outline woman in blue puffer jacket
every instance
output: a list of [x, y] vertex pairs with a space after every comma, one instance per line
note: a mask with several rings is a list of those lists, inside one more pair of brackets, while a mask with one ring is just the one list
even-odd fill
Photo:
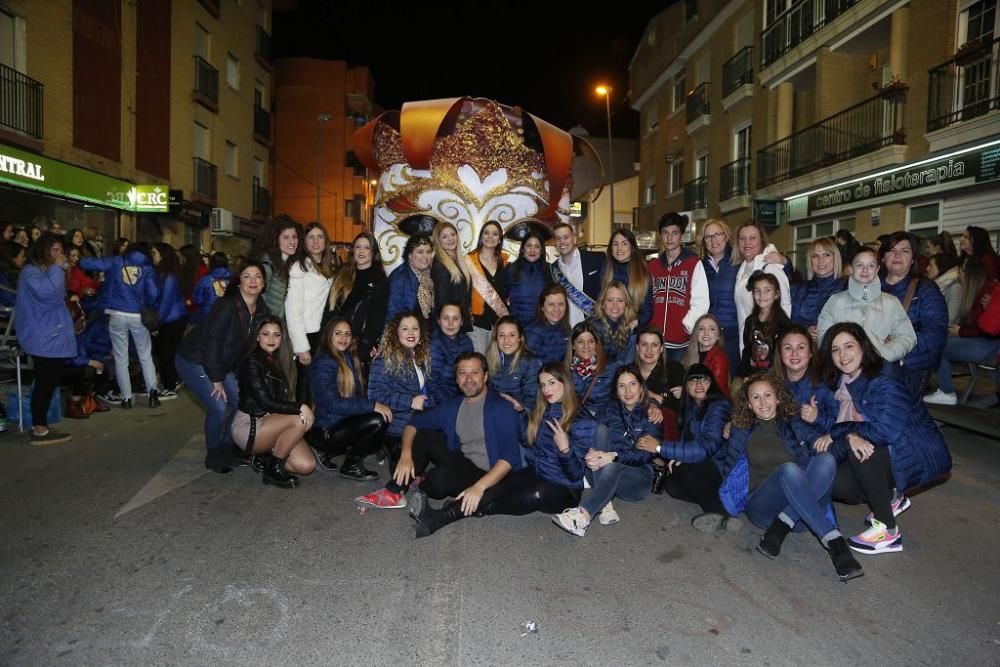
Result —
[[739, 328], [740, 324], [735, 299], [735, 285], [740, 266], [732, 264], [732, 233], [727, 223], [720, 219], [710, 219], [705, 222], [702, 229], [701, 249], [703, 266], [708, 284], [710, 301], [709, 312], [715, 315], [723, 329], [726, 353], [729, 361], [730, 372], [735, 373], [740, 363], [740, 343]]
[[614, 497], [629, 502], [639, 502], [649, 494], [654, 476], [652, 462], [655, 454], [637, 447], [641, 439], [655, 447], [659, 443], [662, 427], [650, 421], [648, 413], [650, 405], [639, 369], [632, 365], [619, 367], [612, 379], [616, 395], [599, 417], [600, 422], [606, 429], [608, 441], [599, 443], [585, 456], [592, 490], [579, 507], [570, 508], [552, 517], [555, 524], [568, 532], [582, 537], [596, 514], [602, 526], [617, 523], [620, 518], [612, 503]]
[[644, 326], [651, 319], [653, 302], [652, 285], [643, 252], [639, 248], [634, 234], [630, 229], [618, 228], [612, 232], [607, 248], [604, 274], [602, 278], [602, 290], [607, 288], [612, 282], [622, 283], [628, 291], [637, 314], [638, 326]]
[[435, 291], [430, 269], [434, 256], [434, 247], [430, 237], [424, 234], [415, 234], [407, 240], [402, 254], [403, 262], [393, 270], [388, 279], [388, 302], [385, 319], [389, 321], [402, 312], [411, 312], [419, 315], [425, 324], [430, 322], [435, 308]]
[[533, 320], [536, 314], [540, 295], [545, 288], [553, 282], [545, 258], [545, 241], [538, 232], [529, 231], [522, 242], [517, 260], [508, 264], [505, 269], [508, 288], [508, 303], [511, 314], [524, 326]]
[[213, 252], [210, 258], [209, 273], [201, 277], [195, 285], [192, 292], [192, 302], [191, 323], [196, 324], [205, 320], [212, 305], [219, 298], [225, 294], [233, 275], [228, 265], [228, 257], [224, 252]]
[[850, 539], [850, 548], [868, 555], [902, 551], [902, 539], [895, 518], [912, 504], [904, 491], [924, 485], [947, 473], [951, 467], [951, 458], [942, 433], [921, 402], [913, 398], [908, 388], [886, 366], [863, 328], [856, 323], [844, 322], [833, 325], [824, 336], [819, 355], [825, 380], [836, 389], [835, 397], [839, 403], [837, 423], [813, 445], [819, 452], [836, 446], [848, 453], [845, 460], [839, 464], [833, 490], [833, 499], [850, 504], [867, 503], [872, 511], [868, 516], [869, 528]]
[[948, 309], [944, 298], [935, 282], [918, 275], [917, 266], [919, 243], [914, 235], [904, 231], [891, 234], [889, 240], [879, 248], [879, 259], [884, 271], [881, 283], [882, 291], [894, 295], [903, 306], [916, 334], [916, 344], [902, 360], [902, 375], [906, 380], [915, 400], [921, 400], [928, 379], [931, 373], [937, 370], [948, 335]]
[[313, 435], [307, 438], [316, 451], [317, 462], [323, 470], [331, 471], [337, 468], [331, 459], [345, 451], [345, 458], [340, 468], [340, 476], [357, 481], [376, 479], [378, 474], [364, 467], [364, 457], [376, 451], [382, 435], [394, 416], [389, 406], [366, 396], [361, 363], [353, 337], [350, 321], [342, 316], [334, 316], [323, 329], [318, 355], [308, 367], [311, 392], [315, 402]]
[[143, 243], [134, 243], [123, 255], [100, 258], [84, 256], [78, 265], [85, 270], [104, 272], [105, 276], [100, 299], [105, 311], [109, 316], [109, 333], [111, 338], [115, 365], [115, 374], [121, 396], [121, 407], [127, 409], [133, 406], [132, 386], [129, 371], [129, 337], [133, 340], [148, 394], [149, 408], [158, 407], [160, 403], [155, 365], [153, 361], [150, 331], [143, 325], [141, 315], [143, 308], [154, 307], [159, 302], [160, 292], [156, 272], [148, 255], [148, 246]]
[[532, 354], [543, 363], [564, 361], [568, 350], [570, 333], [568, 304], [565, 292], [559, 284], [550, 284], [539, 294], [536, 317], [524, 328], [528, 347]]
[[537, 392], [537, 376], [542, 363], [531, 354], [527, 347], [524, 332], [520, 322], [516, 317], [508, 315], [499, 319], [494, 328], [491, 342], [486, 355], [488, 361], [490, 386], [511, 402], [517, 412], [526, 419], [534, 408]]
[[153, 336], [153, 349], [160, 372], [160, 399], [176, 398], [177, 373], [174, 361], [177, 349], [183, 337], [187, 324], [188, 314], [179, 280], [180, 263], [177, 253], [168, 243], [155, 243], [151, 251], [152, 261], [156, 270], [160, 291], [160, 297], [156, 307], [160, 318], [160, 326]]
[[603, 348], [599, 343], [597, 332], [586, 320], [574, 326], [570, 338], [571, 346], [567, 353], [565, 362], [570, 371], [575, 391], [580, 398], [582, 412], [596, 419], [606, 407], [612, 394], [612, 379], [621, 363], [607, 363]]
[[840, 277], [842, 269], [841, 254], [835, 243], [828, 238], [822, 238], [815, 241], [808, 249], [809, 260], [808, 279], [791, 287], [792, 312], [791, 317], [792, 322], [803, 325], [815, 336], [817, 322], [824, 305], [832, 294], [845, 290], [847, 285], [846, 279]]

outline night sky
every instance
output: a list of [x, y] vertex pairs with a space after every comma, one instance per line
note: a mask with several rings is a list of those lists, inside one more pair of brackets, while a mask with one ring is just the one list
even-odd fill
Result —
[[608, 3], [613, 15], [603, 17], [595, 4], [550, 2], [507, 2], [492, 0], [441, 3], [299, 0], [296, 11], [274, 11], [273, 30], [275, 57], [322, 57], [370, 67], [375, 83], [375, 103], [386, 109], [398, 109], [404, 101], [463, 96], [487, 97], [512, 106], [516, 105], [565, 129], [581, 124], [593, 136], [607, 136], [604, 100], [592, 91], [597, 82], [609, 82], [612, 87], [612, 120], [616, 137], [636, 137], [638, 130], [638, 114], [629, 109], [624, 99], [628, 89], [628, 65], [649, 19], [675, 0], [657, 3]]

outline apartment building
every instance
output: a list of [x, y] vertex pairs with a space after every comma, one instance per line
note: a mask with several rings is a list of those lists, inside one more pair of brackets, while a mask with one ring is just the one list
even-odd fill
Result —
[[327, 231], [332, 241], [343, 244], [350, 243], [357, 234], [371, 227], [375, 179], [356, 158], [350, 147], [353, 133], [374, 116], [373, 98], [374, 82], [368, 67], [350, 67], [347, 62], [305, 58], [288, 58], [277, 60], [275, 67], [275, 96], [274, 211], [292, 216], [300, 222], [319, 221]]
[[848, 228], [864, 241], [904, 228], [926, 236], [944, 229], [958, 234], [969, 224], [984, 226], [1000, 237], [1000, 183], [995, 165], [1000, 154], [1000, 52], [996, 0], [686, 0], [652, 18], [630, 66], [632, 106], [641, 113], [640, 176], [640, 227], [651, 228], [664, 211], [689, 210], [695, 220], [719, 216], [736, 225], [754, 216], [772, 227], [776, 243], [794, 252], [797, 266], [805, 265], [805, 248], [811, 240]]
[[120, 235], [178, 245], [190, 242], [237, 252], [248, 246], [257, 219], [269, 213], [266, 185], [270, 164], [270, 74], [268, 29], [271, 11], [268, 0], [64, 0], [49, 2], [0, 0], [0, 217], [21, 224], [56, 221], [63, 229], [91, 227], [108, 240]]

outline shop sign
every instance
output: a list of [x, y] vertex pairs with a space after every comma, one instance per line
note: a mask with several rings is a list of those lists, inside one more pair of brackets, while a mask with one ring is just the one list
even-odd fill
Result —
[[[32, 190], [103, 206], [129, 211], [146, 211], [153, 212], [166, 211], [166, 186], [140, 186], [92, 171], [6, 145], [0, 143], [0, 183], [5, 183]], [[163, 190], [164, 208], [139, 208], [137, 203], [142, 200], [152, 207], [158, 200], [153, 188]]]
[[169, 200], [168, 189], [162, 186], [156, 185], [136, 185], [131, 188], [128, 193], [128, 198], [133, 210], [137, 212], [158, 213], [164, 213], [169, 211]]
[[765, 226], [771, 227], [779, 225], [779, 208], [780, 200], [753, 199], [752, 218], [756, 221]]
[[831, 209], [907, 196], [931, 188], [938, 190], [961, 186], [970, 182], [984, 182], [1000, 178], [1000, 146], [991, 145], [950, 155], [936, 160], [932, 159], [837, 186], [816, 191], [808, 194], [808, 213], [811, 214]]

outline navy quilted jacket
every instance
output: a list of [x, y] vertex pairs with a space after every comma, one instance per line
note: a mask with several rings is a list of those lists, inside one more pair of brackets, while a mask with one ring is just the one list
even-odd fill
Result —
[[[517, 318], [525, 326], [536, 317], [539, 296], [546, 286], [552, 282], [548, 266], [544, 263], [544, 257], [533, 263], [520, 259], [507, 265], [505, 269], [508, 288], [508, 298], [510, 314]], [[520, 267], [515, 278], [515, 265]]]
[[160, 288], [160, 295], [157, 304], [157, 310], [162, 324], [170, 323], [186, 317], [188, 313], [180, 287], [177, 275], [167, 273], [159, 280]]
[[733, 328], [739, 326], [735, 297], [735, 283], [740, 266], [731, 264], [731, 246], [727, 246], [726, 250], [717, 270], [712, 265], [710, 258], [706, 257], [702, 261], [708, 283], [710, 302], [709, 312], [715, 315], [719, 320], [723, 328]]
[[885, 372], [872, 379], [860, 376], [847, 386], [857, 411], [864, 417], [864, 422], [842, 422], [834, 425], [830, 433], [835, 442], [846, 448], [847, 434], [853, 431], [876, 446], [889, 446], [896, 486], [901, 491], [925, 484], [950, 470], [952, 464], [950, 454], [941, 432], [921, 401], [914, 401], [908, 387], [891, 373], [888, 367]]
[[473, 350], [473, 343], [467, 334], [461, 332], [454, 337], [449, 337], [438, 328], [430, 335], [430, 351], [431, 359], [428, 386], [430, 395], [436, 404], [440, 404], [449, 399], [460, 395], [460, 391], [456, 381], [455, 366], [455, 361], [461, 353]]
[[[647, 280], [647, 288], [644, 300], [641, 304], [635, 304], [638, 310], [638, 315], [637, 317], [639, 326], [645, 325], [648, 322], [652, 315], [653, 297], [651, 281]], [[623, 262], [613, 261], [613, 279], [627, 286], [629, 285], [629, 266], [628, 262]]]
[[534, 409], [537, 394], [538, 384], [538, 375], [542, 362], [529, 354], [522, 354], [516, 369], [511, 370], [512, 358], [500, 352], [501, 370], [490, 376], [490, 386], [498, 392], [506, 394], [518, 401], [525, 409], [524, 415]]
[[385, 321], [388, 322], [397, 314], [404, 311], [411, 310], [419, 312], [418, 298], [417, 298], [419, 283], [417, 276], [407, 262], [403, 262], [393, 270], [388, 279], [388, 289], [389, 295]]
[[947, 337], [948, 314], [947, 305], [936, 283], [928, 279], [908, 277], [891, 286], [883, 279], [882, 284], [882, 291], [894, 295], [902, 304], [911, 280], [916, 279], [920, 281], [911, 301], [907, 314], [913, 326], [917, 339], [916, 346], [903, 358], [903, 364], [907, 369], [918, 370], [934, 370], [938, 368], [941, 356]]
[[846, 279], [832, 275], [824, 278], [816, 278], [791, 286], [791, 300], [792, 306], [791, 321], [807, 327], [816, 325], [820, 313], [827, 300], [833, 294], [844, 290], [848, 287]]
[[[414, 414], [411, 405], [413, 397], [423, 394], [429, 396], [426, 383], [422, 389], [413, 366], [408, 366], [402, 376], [390, 375], [385, 368], [384, 359], [378, 357], [373, 363], [370, 375], [368, 390], [368, 398], [386, 404], [392, 411], [393, 418], [386, 431], [388, 435], [399, 437]], [[433, 398], [428, 398], [423, 409], [428, 410], [434, 406]], [[426, 367], [422, 371], [426, 380], [428, 374]]]
[[565, 454], [560, 452], [553, 439], [552, 430], [548, 425], [549, 420], [559, 421], [562, 416], [562, 404], [551, 404], [545, 410], [533, 448], [535, 472], [539, 478], [574, 489], [582, 489], [584, 476], [586, 469], [585, 457], [593, 442], [598, 422], [578, 414], [572, 423], [569, 430], [570, 450]]
[[[807, 375], [797, 381], [791, 381], [786, 378], [785, 385], [799, 406], [807, 404], [815, 397], [818, 410], [818, 416], [813, 424], [809, 424], [799, 419], [793, 421], [792, 426], [801, 440], [811, 447], [817, 438], [830, 432], [837, 419], [839, 411], [839, 403], [830, 388], [823, 384], [813, 385]], [[844, 462], [849, 451], [840, 444], [834, 443], [829, 450], [839, 462]]]
[[629, 363], [634, 359], [636, 343], [636, 331], [632, 331], [621, 346], [616, 345], [611, 335], [627, 323], [621, 321], [615, 322], [608, 320], [612, 326], [608, 327], [602, 319], [592, 316], [586, 320], [594, 329], [598, 336], [598, 342], [604, 350], [606, 361], [610, 363], [614, 362]]
[[350, 356], [346, 357], [347, 364], [354, 376], [355, 393], [351, 396], [341, 396], [338, 385], [339, 365], [325, 350], [321, 350], [308, 367], [310, 387], [314, 398], [315, 426], [322, 428], [332, 427], [348, 416], [373, 412], [375, 400], [363, 396], [357, 370], [353, 366]]
[[595, 417], [601, 414], [608, 406], [613, 390], [611, 386], [614, 373], [621, 364], [617, 363], [608, 363], [603, 372], [597, 375], [584, 378], [573, 369], [572, 374], [574, 388], [582, 405], [582, 412], [586, 412]]
[[528, 348], [536, 358], [540, 360], [542, 364], [550, 362], [564, 362], [569, 344], [570, 329], [563, 327], [562, 323], [550, 324], [546, 321], [536, 319], [530, 322], [525, 328], [525, 337]]
[[721, 463], [716, 459], [724, 443], [723, 432], [726, 423], [730, 421], [731, 405], [728, 400], [716, 400], [705, 407], [704, 411], [692, 410], [685, 415], [680, 426], [681, 440], [661, 442], [660, 457], [666, 460], [674, 460], [684, 463], [699, 463], [711, 457], [718, 467]]
[[635, 443], [646, 434], [658, 439], [662, 436], [662, 425], [654, 425], [648, 418], [648, 403], [644, 401], [637, 404], [631, 411], [627, 411], [619, 401], [610, 401], [607, 407], [598, 417], [599, 421], [607, 427], [609, 438], [609, 450], [618, 453], [620, 463], [632, 466], [650, 465], [655, 455], [636, 448]]

